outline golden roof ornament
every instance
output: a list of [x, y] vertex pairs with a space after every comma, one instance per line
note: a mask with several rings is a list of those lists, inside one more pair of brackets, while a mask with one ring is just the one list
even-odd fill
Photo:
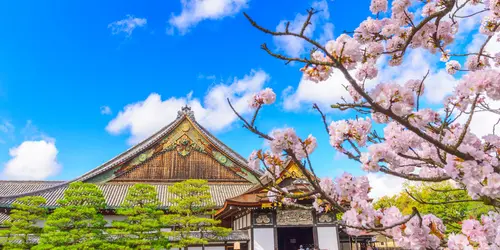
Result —
[[182, 107], [180, 111], [178, 111], [178, 115], [177, 118], [181, 118], [184, 114], [185, 115], [189, 118], [194, 121], [195, 119], [194, 112], [192, 111], [190, 106], [186, 105], [187, 106]]

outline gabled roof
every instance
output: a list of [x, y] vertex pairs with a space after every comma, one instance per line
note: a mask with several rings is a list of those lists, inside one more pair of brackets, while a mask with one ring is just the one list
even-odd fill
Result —
[[[176, 120], [167, 125], [151, 136], [110, 160], [86, 173], [70, 181], [58, 182], [45, 182], [39, 185], [30, 185], [21, 192], [8, 191], [7, 193], [0, 192], [0, 200], [22, 196], [35, 195], [39, 193], [60, 189], [72, 182], [80, 181], [98, 183], [105, 183], [115, 178], [114, 172], [123, 167], [123, 165], [140, 158], [147, 152], [151, 152], [153, 147], [161, 142], [182, 123], [188, 121], [202, 136], [204, 140], [208, 141], [210, 147], [217, 150], [210, 150], [211, 156], [216, 159], [220, 163], [235, 173], [235, 176], [240, 175], [247, 184], [256, 183], [258, 178], [263, 174], [248, 167], [247, 160], [227, 146], [215, 137], [196, 121], [192, 110], [186, 106], [179, 111]], [[8, 189], [13, 189], [8, 187], [8, 183], [4, 183]]]
[[[237, 196], [226, 199], [223, 207], [216, 212], [215, 216], [218, 218], [222, 218], [230, 214], [232, 210], [238, 210], [242, 207], [256, 208], [257, 207], [268, 207], [272, 204], [267, 196], [268, 189], [273, 183], [273, 179], [268, 175], [264, 175], [259, 178], [259, 183], [253, 186], [245, 192]], [[305, 175], [299, 167], [291, 160], [287, 159], [284, 164], [285, 166], [278, 176], [274, 180], [276, 185], [280, 186], [282, 188], [286, 188], [291, 192], [300, 192], [309, 191], [310, 186], [308, 182], [304, 181]]]

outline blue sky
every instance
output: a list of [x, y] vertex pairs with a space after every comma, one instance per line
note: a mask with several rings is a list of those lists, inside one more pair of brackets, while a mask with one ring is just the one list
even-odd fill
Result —
[[[255, 148], [261, 147], [263, 142], [242, 128], [221, 102], [221, 93], [242, 104], [252, 89], [271, 87], [279, 94], [277, 104], [264, 110], [260, 119], [260, 128], [265, 131], [284, 126], [294, 127], [304, 137], [311, 133], [318, 137], [320, 146], [313, 157], [319, 176], [336, 175], [344, 170], [361, 175], [358, 165], [337, 154], [330, 146], [318, 115], [311, 112], [311, 102], [317, 102], [324, 106], [338, 99], [343, 93], [334, 78], [328, 87], [301, 82], [300, 65], [286, 65], [268, 55], [259, 48], [263, 42], [283, 53], [301, 55], [308, 52], [301, 43], [291, 40], [276, 40], [254, 29], [242, 15], [244, 10], [265, 26], [275, 30], [284, 19], [292, 21], [292, 27], [300, 21], [306, 9], [312, 5], [321, 7], [324, 11], [318, 15], [309, 33], [318, 39], [326, 41], [346, 30], [354, 30], [369, 14], [369, 0], [350, 1], [344, 0], [326, 1], [284, 1], [210, 0], [222, 6], [224, 10], [200, 9], [199, 2], [188, 1], [183, 6], [180, 1], [49, 1], [3, 1], [0, 6], [0, 102], [0, 179], [71, 179], [105, 162], [151, 132], [172, 120], [181, 104], [198, 105], [197, 115], [219, 138], [245, 157]], [[6, 165], [17, 159], [19, 165], [27, 164], [38, 165], [20, 157], [31, 152], [50, 168], [60, 168], [47, 176], [41, 174], [34, 177], [26, 170], [21, 176], [6, 172]], [[411, 56], [420, 63], [413, 62], [406, 75], [397, 70], [390, 71], [381, 79], [420, 77], [437, 58], [417, 51]], [[433, 68], [433, 74], [444, 94], [448, 90], [453, 78]], [[328, 113], [330, 120], [349, 118], [352, 114]], [[439, 103], [442, 95], [426, 96], [428, 105]], [[20, 149], [23, 143], [45, 141], [47, 145], [34, 145]], [[129, 27], [118, 26], [120, 20]]]

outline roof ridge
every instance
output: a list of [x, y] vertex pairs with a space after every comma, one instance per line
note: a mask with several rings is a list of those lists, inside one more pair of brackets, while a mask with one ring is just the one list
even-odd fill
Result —
[[66, 182], [63, 180], [0, 180], [0, 182], [42, 182], [46, 183], [55, 182]]

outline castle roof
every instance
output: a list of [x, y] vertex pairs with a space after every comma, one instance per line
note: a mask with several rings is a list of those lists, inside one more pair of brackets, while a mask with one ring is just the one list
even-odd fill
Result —
[[194, 114], [190, 107], [186, 106], [179, 111], [176, 119], [149, 137], [108, 161], [80, 176], [68, 181], [0, 181], [0, 207], [8, 207], [17, 197], [39, 195], [47, 198], [47, 206], [57, 206], [56, 201], [62, 197], [66, 188], [70, 183], [79, 181], [94, 183], [102, 189], [109, 207], [119, 206], [123, 200], [129, 187], [135, 183], [149, 183], [156, 187], [163, 205], [168, 207], [168, 186], [175, 182], [190, 179], [203, 179], [208, 180], [214, 203], [221, 207], [226, 199], [243, 193], [258, 182], [258, 178], [263, 174], [248, 167], [247, 161], [241, 156], [218, 139], [196, 121]]

